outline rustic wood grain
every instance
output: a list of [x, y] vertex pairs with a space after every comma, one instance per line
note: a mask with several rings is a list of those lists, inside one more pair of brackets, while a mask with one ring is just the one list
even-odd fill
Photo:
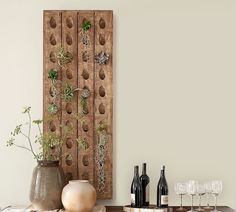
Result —
[[[60, 112], [52, 116], [52, 122], [43, 125], [44, 133], [54, 131], [57, 135], [66, 136], [60, 126], [64, 124], [72, 125], [73, 129], [67, 137], [62, 149], [62, 153], [63, 157], [61, 163], [68, 180], [73, 179], [87, 179], [96, 187], [98, 199], [107, 199], [112, 198], [112, 98], [113, 94], [112, 89], [112, 49], [113, 15], [112, 11], [80, 11], [53, 11], [44, 11], [44, 62], [43, 85], [43, 114], [44, 118], [48, 116], [48, 106], [51, 102], [52, 98], [50, 95], [50, 81], [48, 78], [48, 71], [52, 68], [58, 67], [59, 76], [58, 79], [63, 83], [58, 83], [57, 89], [61, 92], [66, 82], [70, 83], [74, 88], [78, 88], [75, 94], [74, 99], [70, 102], [57, 98], [55, 103], [59, 106]], [[103, 192], [98, 191], [98, 165], [95, 160], [98, 141], [98, 135], [97, 130], [102, 121], [107, 127], [108, 140], [104, 166], [105, 174], [105, 188]], [[60, 47], [73, 54], [73, 61], [63, 68], [59, 69], [55, 59], [55, 55]], [[77, 121], [74, 114], [80, 113], [80, 96], [83, 88], [89, 89], [91, 93], [90, 97], [86, 100], [88, 112], [81, 120]], [[81, 30], [82, 24], [85, 19], [89, 20], [92, 25], [88, 32], [90, 42], [90, 46], [85, 46], [81, 41]], [[100, 65], [95, 62], [94, 55], [102, 51], [109, 55], [109, 62], [105, 65]], [[78, 147], [76, 138], [82, 139], [86, 139], [89, 148], [84, 150]], [[83, 54], [86, 51], [89, 58], [85, 62]]]
[[[72, 129], [67, 136], [67, 132], [62, 131], [62, 135], [64, 133], [66, 133], [66, 142], [64, 144], [62, 148], [63, 157], [62, 160], [62, 166], [66, 176], [67, 180], [78, 179], [77, 156], [78, 158], [78, 145], [76, 140], [78, 135], [77, 128], [78, 123], [75, 117], [78, 111], [77, 108], [77, 104], [78, 100], [76, 91], [72, 100], [68, 101], [62, 99], [62, 124], [73, 128]], [[77, 56], [77, 11], [63, 11], [62, 14], [62, 46], [65, 51], [70, 53], [74, 56], [72, 62], [67, 64], [66, 66], [62, 68], [62, 87], [64, 88], [68, 82], [75, 90], [78, 86], [78, 79]]]
[[[59, 47], [61, 47], [61, 13], [58, 11], [44, 11], [44, 19], [43, 38], [44, 36], [43, 43], [43, 119], [46, 120], [51, 116], [52, 121], [49, 121], [43, 124], [43, 132], [46, 133], [52, 132], [58, 134], [56, 135], [61, 135], [61, 130], [60, 126], [61, 120], [61, 113], [59, 112], [53, 115], [48, 112], [48, 106], [52, 101], [52, 96], [50, 95], [51, 83], [49, 78], [48, 80], [48, 74], [49, 70], [55, 68], [56, 62], [55, 56]], [[56, 97], [56, 103], [60, 110], [61, 106], [61, 99]], [[58, 84], [57, 88], [60, 92], [61, 86]], [[61, 73], [59, 72], [58, 78], [61, 79]], [[54, 40], [50, 40], [53, 36]]]
[[[80, 89], [87, 88], [90, 92], [90, 96], [86, 99], [87, 109], [88, 113], [83, 115], [82, 119], [79, 123], [78, 130], [80, 139], [85, 139], [88, 145], [88, 149], [79, 148], [78, 159], [78, 169], [79, 179], [89, 180], [91, 184], [95, 185], [94, 184], [94, 11], [79, 11], [78, 16], [78, 67], [79, 85]], [[89, 44], [87, 45], [83, 43], [83, 31], [82, 26], [85, 21], [90, 21], [91, 27], [87, 32]], [[80, 101], [78, 98], [78, 111], [82, 114], [82, 109], [80, 105]], [[87, 61], [84, 61], [83, 55], [85, 54], [88, 56]], [[78, 93], [81, 94], [81, 92]]]
[[[112, 100], [113, 102], [112, 95], [113, 97], [112, 88], [112, 60], [113, 38], [112, 32], [113, 26], [113, 15], [112, 11], [95, 11], [95, 54], [98, 54], [102, 51], [109, 55], [109, 62], [105, 65], [101, 65], [95, 62], [95, 120], [94, 118], [95, 126], [95, 133], [101, 122], [107, 125], [108, 140], [107, 145], [106, 160], [104, 168], [105, 168], [105, 189], [103, 192], [97, 192], [100, 199], [107, 199], [112, 198]], [[98, 177], [95, 177], [95, 186], [98, 191]], [[95, 149], [98, 143], [98, 136], [96, 132], [95, 141]], [[105, 96], [101, 95], [100, 88], [103, 87], [105, 91]], [[99, 108], [102, 104], [105, 110], [103, 115]], [[96, 176], [98, 176], [98, 165], [95, 168]], [[103, 36], [105, 42], [101, 43], [101, 36]], [[104, 77], [101, 77], [100, 72], [104, 72]], [[104, 23], [100, 22], [103, 18]]]

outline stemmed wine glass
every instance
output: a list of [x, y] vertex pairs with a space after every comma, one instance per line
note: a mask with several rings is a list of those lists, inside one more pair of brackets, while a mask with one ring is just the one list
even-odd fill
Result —
[[212, 194], [214, 195], [215, 199], [215, 206], [213, 212], [221, 212], [217, 210], [217, 198], [220, 193], [222, 193], [223, 186], [222, 185], [222, 181], [216, 180], [214, 181], [212, 181]]
[[197, 185], [198, 185], [197, 181], [193, 180], [189, 180], [191, 181], [188, 181], [187, 186], [187, 195], [188, 193], [191, 197], [191, 210], [187, 211], [190, 212], [195, 212], [195, 210], [193, 208], [193, 196], [196, 195], [197, 191]]
[[197, 192], [197, 193], [199, 197], [199, 207], [195, 210], [200, 211], [204, 211], [204, 210], [201, 206], [201, 198], [205, 193], [205, 186], [202, 184], [197, 184], [197, 190], [196, 188]]
[[212, 183], [213, 182], [209, 181], [204, 183], [206, 194], [207, 202], [207, 206], [203, 207], [205, 208], [203, 209], [210, 210], [214, 208], [210, 206], [209, 201], [210, 194], [212, 193]]
[[183, 208], [182, 204], [182, 200], [183, 194], [184, 196], [187, 192], [187, 185], [186, 183], [182, 183], [178, 182], [179, 183], [175, 183], [175, 191], [178, 196], [179, 194], [181, 199], [180, 206], [180, 207], [175, 210], [180, 211], [187, 211], [185, 210], [187, 209]]

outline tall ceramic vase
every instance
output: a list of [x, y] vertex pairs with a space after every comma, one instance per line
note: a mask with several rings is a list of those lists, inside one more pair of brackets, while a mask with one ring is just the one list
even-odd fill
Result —
[[64, 173], [62, 169], [59, 165], [59, 161], [38, 161], [38, 165], [34, 169], [32, 178], [30, 196], [30, 200], [34, 208], [40, 211], [49, 210], [60, 209], [62, 208], [61, 195], [62, 190], [65, 184], [65, 180]]
[[74, 181], [69, 181], [69, 185], [68, 183], [64, 188], [62, 192], [62, 202], [65, 209], [70, 212], [91, 212], [96, 202], [96, 192], [93, 186], [86, 180], [72, 180]]

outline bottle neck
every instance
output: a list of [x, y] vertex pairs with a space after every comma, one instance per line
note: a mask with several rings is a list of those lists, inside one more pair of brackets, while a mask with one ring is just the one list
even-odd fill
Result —
[[142, 167], [142, 175], [146, 175], [146, 163], [144, 163]]
[[160, 175], [163, 176], [165, 176], [165, 170], [161, 170], [161, 171]]
[[136, 166], [134, 168], [134, 177], [139, 177], [139, 168], [140, 167]]

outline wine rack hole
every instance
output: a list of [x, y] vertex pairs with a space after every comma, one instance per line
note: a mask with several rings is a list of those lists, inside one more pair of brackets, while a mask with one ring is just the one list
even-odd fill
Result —
[[103, 45], [101, 46], [105, 45], [105, 36], [101, 34], [99, 36], [99, 41], [100, 45]]
[[100, 69], [99, 74], [99, 78], [102, 80], [106, 79], [105, 78], [105, 74], [103, 69]]
[[69, 166], [73, 165], [72, 164], [72, 156], [71, 155], [67, 155], [66, 158], [66, 164]]
[[66, 111], [68, 114], [72, 114], [72, 105], [69, 101], [66, 105]]
[[68, 46], [72, 45], [73, 41], [72, 42], [72, 38], [70, 34], [67, 34], [66, 37], [66, 41], [67, 45], [70, 45]]
[[67, 79], [71, 79], [70, 80], [73, 78], [72, 71], [69, 69], [66, 70], [66, 75]]
[[99, 26], [101, 29], [105, 29], [106, 25], [106, 23], [104, 19], [102, 17], [99, 21]]
[[50, 37], [50, 44], [54, 46], [57, 44], [56, 39], [53, 33]]
[[55, 21], [54, 17], [51, 17], [50, 21], [49, 22], [50, 27], [53, 29], [55, 29], [57, 27], [56, 20]]
[[55, 121], [51, 121], [49, 124], [49, 129], [51, 132], [55, 132], [56, 130], [56, 126], [54, 122]]
[[68, 17], [66, 20], [66, 26], [71, 29], [73, 26], [73, 21], [72, 17]]
[[82, 75], [83, 79], [88, 80], [89, 79], [89, 75], [88, 71], [84, 69], [82, 73]]
[[105, 107], [103, 103], [100, 104], [98, 109], [100, 114], [105, 114]]
[[82, 176], [82, 180], [89, 180], [89, 173], [87, 172], [83, 172]]
[[73, 145], [72, 139], [71, 138], [67, 138], [66, 141], [66, 145], [68, 149], [71, 149]]
[[100, 86], [99, 89], [99, 93], [100, 97], [105, 97], [106, 93], [105, 92], [105, 88], [102, 86]]
[[89, 159], [88, 155], [84, 155], [82, 161], [82, 162], [84, 166], [89, 166]]
[[53, 63], [57, 62], [56, 61], [56, 57], [54, 52], [50, 52], [50, 56], [48, 57], [50, 57], [50, 61]]

